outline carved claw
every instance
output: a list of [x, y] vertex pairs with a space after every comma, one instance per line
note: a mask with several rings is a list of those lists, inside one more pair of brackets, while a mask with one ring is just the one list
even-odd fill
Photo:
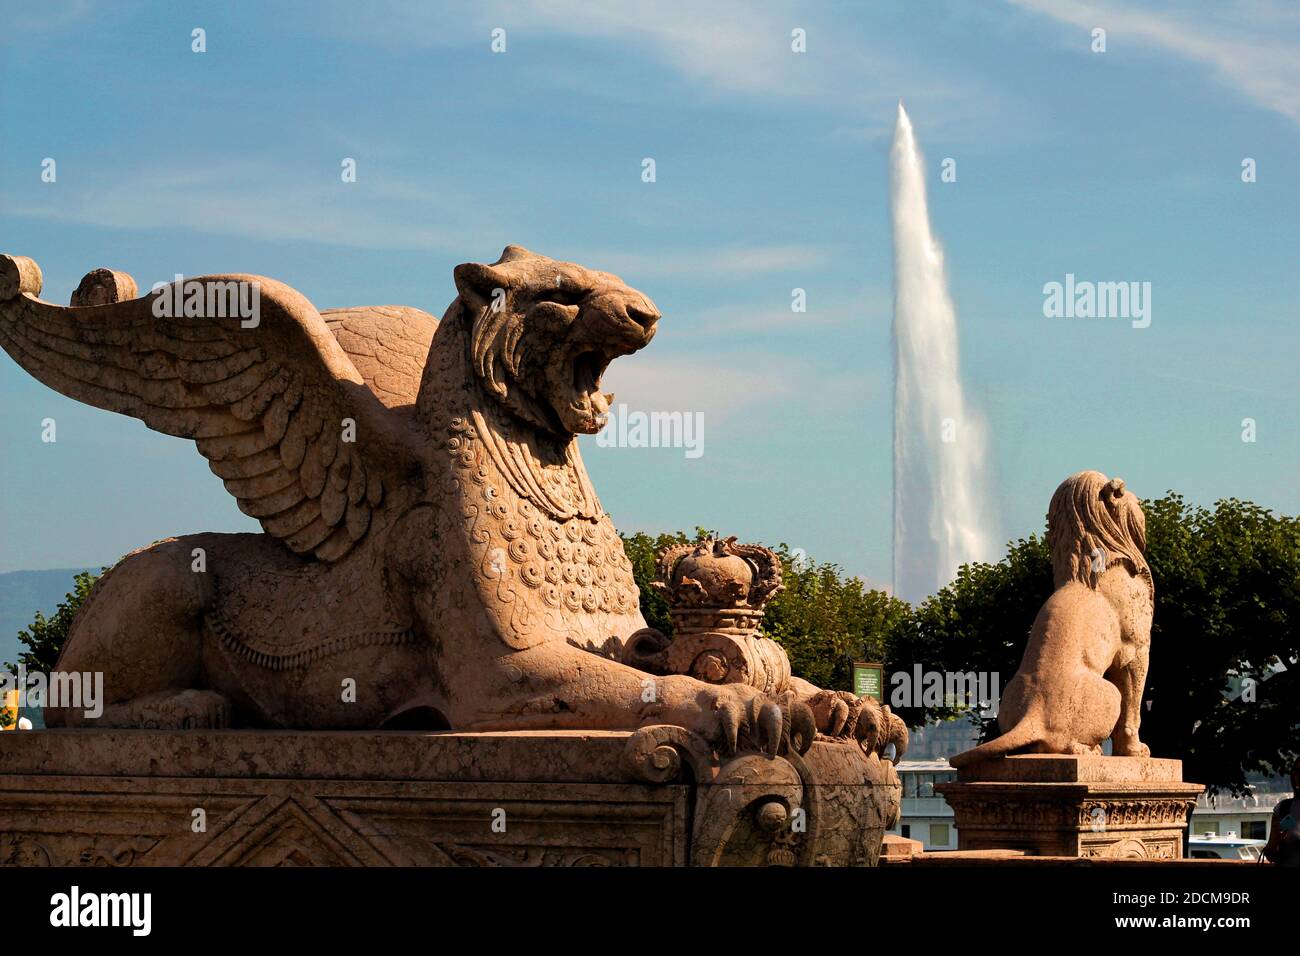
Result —
[[831, 711], [828, 722], [827, 731], [831, 736], [840, 736], [849, 720], [851, 713], [849, 704], [837, 697], [830, 702]]
[[741, 716], [739, 704], [728, 701], [719, 701], [719, 721], [722, 731], [722, 742], [726, 753], [733, 753], [737, 750], [741, 725]]
[[778, 756], [791, 750], [801, 754], [807, 751], [816, 738], [816, 721], [812, 710], [789, 691], [776, 698], [768, 696], [749, 685], [738, 683], [701, 685], [693, 679], [671, 675], [665, 681], [684, 681], [685, 685], [667, 684], [670, 691], [680, 685], [684, 693], [680, 703], [672, 703], [654, 714], [658, 718], [692, 730], [724, 756], [743, 751]]
[[854, 736], [860, 743], [865, 751], [869, 753], [876, 753], [881, 749], [886, 741], [887, 724], [882, 715], [881, 709], [873, 701], [869, 703], [864, 703], [858, 712]]
[[793, 694], [789, 694], [787, 700], [783, 702], [786, 724], [785, 732], [790, 746], [795, 752], [802, 755], [810, 749], [816, 737], [816, 720], [813, 710], [806, 704], [796, 699]]
[[806, 702], [813, 712], [817, 728], [825, 735], [840, 738], [860, 738], [859, 730], [861, 723], [859, 719], [864, 707], [863, 701], [848, 692], [823, 690], [811, 696]]
[[762, 705], [757, 722], [759, 745], [762, 752], [775, 756], [779, 751], [782, 742], [783, 720], [781, 707], [776, 702], [768, 701]]
[[891, 762], [898, 764], [903, 758], [908, 748], [909, 742], [909, 732], [906, 724], [896, 715], [892, 713], [889, 705], [882, 705], [881, 710], [881, 738], [877, 746], [877, 752], [882, 755], [886, 746], [892, 743], [896, 749]]
[[883, 756], [888, 745], [893, 744], [895, 749], [894, 763], [898, 762], [906, 751], [908, 742], [908, 731], [902, 720], [892, 713], [888, 705], [882, 705], [871, 699], [861, 698], [844, 691], [820, 691], [807, 699], [815, 718], [817, 728], [825, 735], [857, 740], [865, 752]]

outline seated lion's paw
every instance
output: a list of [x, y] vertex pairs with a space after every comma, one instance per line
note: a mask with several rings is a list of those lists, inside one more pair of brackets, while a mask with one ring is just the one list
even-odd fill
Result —
[[673, 685], [673, 698], [661, 718], [681, 725], [703, 737], [726, 755], [745, 747], [772, 755], [779, 754], [783, 741], [789, 737], [805, 750], [811, 743], [813, 719], [807, 708], [790, 699], [786, 707], [752, 687], [741, 684], [705, 684], [690, 678], [682, 678], [690, 685]]
[[1148, 758], [1152, 755], [1149, 746], [1139, 741], [1136, 741], [1130, 744], [1121, 744], [1117, 742], [1113, 750], [1113, 754], [1117, 756], [1126, 756], [1142, 758]]
[[818, 732], [833, 738], [855, 736], [862, 705], [861, 700], [852, 694], [842, 691], [822, 690], [806, 699], [806, 704], [812, 711]]
[[779, 748], [783, 726], [783, 718], [780, 705], [747, 685], [713, 685], [716, 689], [710, 705], [716, 716], [722, 745], [727, 753], [735, 752], [742, 742], [749, 742], [765, 753], [776, 754]]

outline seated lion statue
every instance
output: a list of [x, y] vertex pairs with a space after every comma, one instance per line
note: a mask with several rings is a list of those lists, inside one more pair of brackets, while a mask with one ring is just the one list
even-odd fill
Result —
[[1101, 752], [1101, 743], [1110, 737], [1114, 755], [1148, 757], [1151, 751], [1139, 738], [1142, 695], [1147, 674], [1155, 589], [1145, 557], [1145, 517], [1138, 500], [1120, 478], [1110, 479], [1097, 471], [1084, 471], [1067, 478], [1056, 491], [1049, 506], [1047, 537], [1056, 589], [1035, 618], [1020, 666], [1002, 694], [998, 715], [999, 737], [951, 758], [952, 766], [961, 767], [1015, 753], [1082, 754]]
[[[427, 728], [464, 730], [629, 729], [648, 724], [679, 724], [725, 749], [746, 738], [775, 753], [777, 736], [805, 723], [876, 749], [898, 737], [899, 720], [873, 704], [797, 681], [781, 702], [742, 684], [711, 684], [683, 675], [653, 676], [616, 660], [627, 637], [645, 627], [630, 563], [585, 471], [575, 436], [601, 430], [612, 398], [599, 390], [609, 362], [646, 346], [661, 316], [651, 300], [614, 276], [509, 246], [495, 264], [462, 264], [453, 271], [458, 295], [440, 321], [414, 308], [381, 306], [322, 311], [286, 285], [258, 276], [233, 275], [184, 280], [137, 299], [131, 277], [101, 269], [89, 274], [67, 309], [39, 300], [40, 272], [30, 259], [0, 256], [0, 345], [34, 377], [73, 399], [141, 419], [151, 429], [190, 439], [262, 534], [200, 533], [162, 541], [128, 555], [100, 580], [74, 623], [57, 669], [105, 673], [106, 707], [96, 724], [109, 727]], [[192, 299], [250, 286], [257, 292], [257, 320], [188, 307]], [[51, 708], [46, 717], [51, 727], [84, 724], [81, 712]], [[161, 296], [186, 308], [162, 310]]]

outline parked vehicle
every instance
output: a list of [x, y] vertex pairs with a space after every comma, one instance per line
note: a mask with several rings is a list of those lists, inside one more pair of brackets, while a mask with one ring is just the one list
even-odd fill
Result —
[[1188, 857], [1198, 859], [1219, 859], [1257, 862], [1261, 859], [1262, 849], [1265, 845], [1265, 841], [1239, 838], [1232, 834], [1225, 836], [1195, 835], [1190, 838], [1188, 848]]

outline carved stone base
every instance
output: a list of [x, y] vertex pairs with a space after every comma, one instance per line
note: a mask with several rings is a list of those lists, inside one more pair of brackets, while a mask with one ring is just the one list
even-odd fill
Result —
[[699, 739], [677, 727], [650, 727], [638, 732], [421, 733], [87, 730], [0, 733], [0, 863], [35, 865], [466, 865], [499, 866], [604, 865], [875, 865], [884, 830], [896, 820], [901, 792], [892, 766], [848, 743], [819, 741], [803, 757], [742, 754], [719, 763]]
[[1056, 856], [1176, 859], [1183, 857], [1183, 837], [1197, 797], [1205, 789], [1202, 785], [1182, 782], [1180, 760], [1097, 756], [1016, 755], [966, 767], [959, 772], [958, 781], [936, 786], [954, 810], [960, 850], [1020, 849], [1035, 855]]

